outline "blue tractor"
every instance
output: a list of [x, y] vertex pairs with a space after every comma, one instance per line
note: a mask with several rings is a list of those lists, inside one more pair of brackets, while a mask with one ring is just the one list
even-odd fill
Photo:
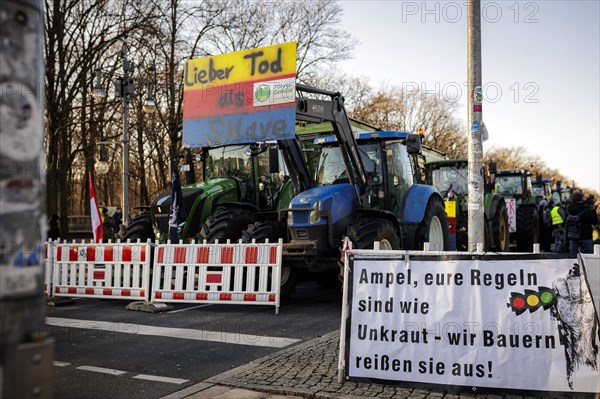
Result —
[[331, 122], [335, 136], [318, 139], [319, 158], [314, 186], [294, 197], [287, 212], [288, 241], [283, 246], [284, 264], [306, 267], [315, 275], [337, 273], [341, 243], [345, 235], [351, 239], [354, 248], [361, 249], [373, 248], [374, 242], [379, 240], [381, 249], [422, 249], [424, 242], [429, 242], [431, 250], [447, 250], [449, 245], [448, 232], [449, 227], [442, 197], [433, 186], [420, 184], [423, 179], [419, 165], [421, 142], [419, 135], [405, 133], [377, 131], [353, 134], [344, 106], [344, 98], [338, 93], [298, 85], [297, 111], [296, 116], [297, 122]]

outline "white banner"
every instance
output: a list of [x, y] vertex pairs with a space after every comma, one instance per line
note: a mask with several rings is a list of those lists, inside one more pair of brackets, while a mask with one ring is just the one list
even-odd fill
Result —
[[479, 260], [461, 260], [439, 261], [433, 258], [422, 257], [405, 262], [400, 255], [361, 258], [360, 251], [352, 254], [349, 294], [350, 317], [346, 333], [346, 379], [377, 379], [472, 387], [561, 392], [600, 392], [599, 354], [600, 336], [597, 318], [581, 260], [569, 259], [518, 259], [504, 256]]
[[516, 206], [516, 201], [514, 198], [506, 201], [507, 211], [509, 222], [509, 233], [513, 233], [517, 231], [517, 227]]

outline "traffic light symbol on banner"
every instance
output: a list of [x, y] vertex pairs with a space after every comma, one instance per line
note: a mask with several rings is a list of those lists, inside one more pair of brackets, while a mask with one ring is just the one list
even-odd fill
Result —
[[538, 291], [529, 290], [525, 290], [524, 294], [512, 292], [507, 306], [511, 308], [518, 316], [528, 310], [532, 313], [541, 307], [545, 310], [549, 308], [556, 303], [556, 294], [552, 289], [545, 287], [539, 287]]

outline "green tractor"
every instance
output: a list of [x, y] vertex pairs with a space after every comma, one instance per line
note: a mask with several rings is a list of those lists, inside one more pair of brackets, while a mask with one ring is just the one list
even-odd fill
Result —
[[510, 240], [516, 244], [517, 251], [522, 252], [531, 252], [533, 249], [533, 244], [539, 242], [539, 224], [540, 214], [537, 203], [536, 196], [534, 195], [530, 177], [531, 173], [526, 170], [514, 169], [516, 170], [501, 170], [496, 173], [495, 189], [496, 193], [504, 197], [508, 208], [510, 233]]
[[[253, 215], [259, 211], [287, 207], [294, 189], [302, 189], [302, 184], [307, 184], [308, 175], [304, 161], [297, 161], [291, 168], [286, 161], [284, 167], [280, 169], [282, 154], [296, 153], [301, 154], [298, 143], [294, 140], [286, 140], [277, 142], [255, 143], [202, 148], [198, 155], [185, 157], [186, 183], [182, 189], [183, 197], [183, 208], [186, 214], [185, 220], [178, 228], [178, 234], [181, 240], [189, 240], [197, 238], [220, 241], [225, 238], [236, 240], [241, 238], [241, 232], [248, 224], [253, 223]], [[164, 242], [168, 239], [171, 194], [168, 190], [156, 198], [149, 207], [142, 208], [142, 214], [134, 218], [125, 230], [124, 239], [158, 240]], [[196, 182], [194, 161], [201, 161], [201, 182]], [[213, 210], [227, 209], [214, 218]], [[231, 207], [227, 204], [239, 204], [235, 207]]]
[[[428, 162], [426, 166], [427, 183], [435, 186], [443, 197], [450, 227], [450, 250], [468, 251], [468, 160], [460, 159], [458, 160], [440, 160]], [[485, 238], [484, 247], [486, 251], [504, 252], [509, 250], [509, 222], [506, 202], [503, 197], [493, 192], [495, 169], [495, 164], [487, 164], [485, 168], [486, 182], [484, 186], [484, 212], [485, 222], [484, 226]]]

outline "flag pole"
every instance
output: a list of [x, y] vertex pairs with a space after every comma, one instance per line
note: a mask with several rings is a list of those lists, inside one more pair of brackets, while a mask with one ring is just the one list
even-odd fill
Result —
[[103, 227], [98, 205], [96, 199], [95, 192], [92, 179], [92, 175], [90, 171], [89, 176], [89, 181], [90, 203], [90, 208], [92, 225], [92, 229], [94, 240], [97, 243], [102, 241], [103, 235]]

